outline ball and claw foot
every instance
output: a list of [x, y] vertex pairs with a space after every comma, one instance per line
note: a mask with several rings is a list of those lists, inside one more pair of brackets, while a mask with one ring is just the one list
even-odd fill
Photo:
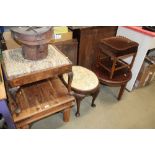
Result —
[[96, 104], [92, 103], [91, 105], [92, 107], [96, 107]]
[[80, 113], [76, 112], [75, 116], [78, 117], [80, 116]]

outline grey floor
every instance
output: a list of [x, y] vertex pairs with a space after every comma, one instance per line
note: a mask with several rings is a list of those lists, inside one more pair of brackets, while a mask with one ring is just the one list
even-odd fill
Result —
[[128, 129], [155, 128], [155, 82], [152, 83], [152, 84], [143, 88], [137, 89], [131, 92], [125, 91], [121, 101], [117, 101], [115, 97], [116, 96], [118, 92], [118, 88], [112, 88], [104, 86], [101, 86], [101, 89], [98, 97], [96, 100], [96, 108], [92, 108], [90, 105], [91, 99], [91, 97], [88, 97], [83, 100], [81, 104], [81, 115], [79, 118], [75, 118], [76, 106], [73, 107], [71, 111], [71, 115], [70, 120], [68, 123], [64, 123], [62, 117], [63, 117], [62, 113], [58, 113], [46, 118], [32, 124], [31, 128], [34, 129], [124, 129]]

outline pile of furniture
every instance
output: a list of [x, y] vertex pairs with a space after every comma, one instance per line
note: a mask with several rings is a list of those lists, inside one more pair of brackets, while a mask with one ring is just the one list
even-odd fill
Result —
[[[9, 40], [6, 44], [9, 47], [8, 50], [3, 51], [3, 66], [4, 74], [6, 78], [6, 87], [9, 104], [9, 108], [11, 112], [13, 120], [15, 124], [16, 128], [29, 128], [32, 123], [36, 121], [58, 112], [63, 112], [63, 118], [65, 122], [69, 121], [71, 107], [74, 105], [76, 98], [77, 105], [77, 109], [76, 116], [80, 116], [80, 102], [85, 96], [90, 95], [93, 97], [92, 103], [92, 107], [96, 107], [94, 103], [99, 91], [99, 81], [96, 75], [91, 71], [83, 67], [77, 66], [72, 66], [72, 62], [68, 58], [72, 60], [75, 65], [77, 64], [77, 39], [63, 41], [59, 41], [53, 42], [48, 45], [47, 49], [45, 49], [49, 41], [49, 29], [46, 34], [46, 32], [42, 31], [37, 27], [16, 28], [12, 29], [13, 36], [17, 42], [14, 42], [9, 34], [12, 45]], [[17, 46], [19, 48], [14, 48]], [[19, 46], [17, 43], [19, 42]]]
[[[64, 120], [65, 122], [69, 121], [70, 110], [74, 102], [75, 98], [68, 93], [71, 91], [72, 71], [72, 64], [67, 57], [62, 54], [55, 46], [49, 45], [48, 48], [48, 55], [45, 59], [37, 61], [33, 61], [27, 60], [22, 57], [22, 49], [20, 48], [3, 51], [3, 67], [6, 78], [7, 87], [10, 103], [9, 105], [12, 113], [13, 119], [15, 123], [17, 128], [28, 128], [33, 122], [50, 115], [59, 111], [63, 111], [64, 115]], [[69, 82], [66, 88], [58, 76], [63, 75], [61, 74], [67, 73], [69, 77]], [[15, 67], [9, 67], [13, 65]]]

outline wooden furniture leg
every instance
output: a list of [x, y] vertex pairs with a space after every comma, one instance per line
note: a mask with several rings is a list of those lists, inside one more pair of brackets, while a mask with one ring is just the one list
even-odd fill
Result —
[[136, 56], [136, 52], [133, 56], [130, 66], [130, 69], [132, 69], [133, 64]]
[[77, 112], [75, 114], [76, 117], [79, 117], [80, 115], [80, 104], [83, 99], [84, 99], [85, 95], [74, 93], [74, 96], [76, 100], [77, 108]]
[[[77, 112], [76, 110], [75, 116], [78, 117], [80, 116], [80, 106], [82, 99], [87, 96], [92, 96], [93, 98], [91, 105], [93, 107], [97, 106], [94, 103], [95, 100], [98, 94], [99, 85], [99, 81], [96, 75], [96, 74], [89, 70], [81, 66], [72, 66], [72, 69], [73, 73], [64, 74], [62, 78], [65, 84], [68, 86], [68, 90], [70, 90], [70, 86], [69, 82], [73, 78], [73, 80], [71, 84], [71, 88], [72, 92], [69, 93], [69, 94], [74, 96], [76, 100], [77, 108]], [[74, 79], [72, 76], [74, 75]], [[69, 79], [70, 77], [70, 80]]]
[[63, 111], [63, 118], [64, 122], [69, 122], [70, 114], [71, 107], [67, 108]]
[[99, 93], [99, 88], [98, 88], [95, 93], [92, 94], [92, 98], [93, 97], [91, 106], [93, 107], [97, 107], [96, 106], [94, 103], [94, 102]]
[[71, 85], [73, 78], [73, 72], [69, 72], [68, 75], [68, 86], [67, 86], [69, 94], [71, 91]]
[[124, 92], [126, 85], [127, 84], [125, 84], [121, 85], [121, 86], [118, 97], [117, 99], [120, 100]]
[[110, 78], [111, 80], [115, 71], [116, 64], [117, 60], [117, 58], [114, 58], [112, 67], [111, 72]]
[[17, 96], [20, 96], [21, 94], [21, 87], [18, 88], [17, 86], [16, 90], [14, 90], [14, 93], [13, 90], [14, 89], [16, 89], [14, 88], [10, 88], [8, 93], [9, 93], [13, 100], [16, 107], [14, 111], [17, 115], [18, 114], [21, 112], [21, 109], [17, 100]]
[[23, 126], [22, 125], [21, 129], [29, 129], [29, 125], [28, 124]]
[[29, 129], [30, 127], [30, 125], [28, 124], [23, 124], [17, 123], [16, 126], [17, 129]]
[[80, 104], [83, 98], [77, 97], [76, 96], [77, 109], [77, 111], [75, 115], [77, 116], [75, 117], [79, 117], [80, 115]]

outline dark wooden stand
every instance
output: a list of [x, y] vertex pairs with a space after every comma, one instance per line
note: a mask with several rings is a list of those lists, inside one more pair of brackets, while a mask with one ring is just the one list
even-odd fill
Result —
[[[97, 63], [97, 66], [100, 66], [107, 70], [109, 73], [110, 79], [112, 79], [115, 72], [116, 71], [120, 70], [124, 68], [127, 68], [131, 70], [132, 67], [134, 62], [138, 47], [138, 43], [134, 42], [135, 41], [130, 40], [127, 38], [121, 36], [117, 36], [115, 37], [111, 37], [103, 39], [98, 43], [98, 47], [96, 47], [97, 51], [98, 51], [96, 63]], [[124, 59], [132, 56], [132, 59], [130, 64], [126, 63], [123, 59]]]

